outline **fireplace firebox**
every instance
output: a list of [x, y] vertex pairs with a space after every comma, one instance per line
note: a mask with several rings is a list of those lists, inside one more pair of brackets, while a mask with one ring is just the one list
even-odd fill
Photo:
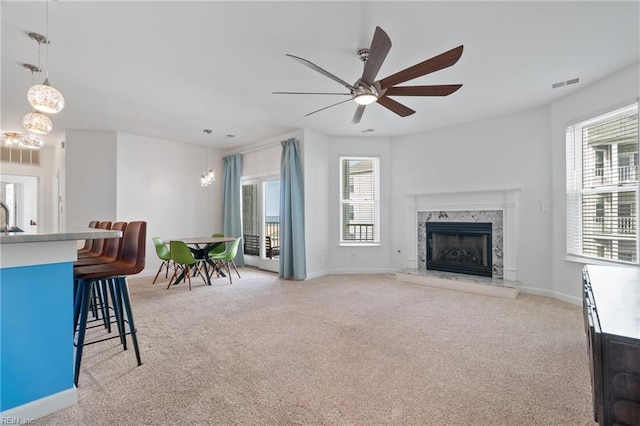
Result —
[[492, 223], [451, 222], [426, 222], [427, 242], [427, 256], [426, 269], [432, 270], [467, 274], [490, 277], [492, 276]]

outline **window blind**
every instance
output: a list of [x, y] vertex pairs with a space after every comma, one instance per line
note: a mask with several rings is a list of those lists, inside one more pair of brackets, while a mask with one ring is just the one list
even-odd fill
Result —
[[568, 127], [566, 133], [567, 145], [567, 250], [569, 254], [634, 263], [638, 262], [638, 117], [637, 103], [632, 106], [620, 109], [599, 117]]
[[375, 158], [364, 158], [342, 157], [340, 166], [341, 172], [341, 242], [379, 242], [378, 215], [378, 184], [379, 180], [378, 175], [379, 160]]

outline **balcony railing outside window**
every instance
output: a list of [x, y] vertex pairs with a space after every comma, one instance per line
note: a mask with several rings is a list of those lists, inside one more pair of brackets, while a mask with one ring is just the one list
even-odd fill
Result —
[[363, 241], [374, 241], [374, 224], [348, 223], [347, 228], [348, 238], [345, 238], [345, 240]]
[[265, 236], [270, 238], [272, 247], [280, 247], [279, 238], [279, 234], [280, 226], [279, 222], [265, 222]]

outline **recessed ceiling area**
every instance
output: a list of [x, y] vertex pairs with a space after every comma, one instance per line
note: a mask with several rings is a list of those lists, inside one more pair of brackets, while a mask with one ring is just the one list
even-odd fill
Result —
[[[349, 2], [177, 2], [98, 2], [60, 1], [49, 3], [49, 80], [66, 98], [65, 110], [52, 118], [54, 131], [44, 139], [49, 142], [67, 128], [118, 131], [187, 143], [207, 145], [226, 150], [272, 138], [302, 128], [334, 136], [390, 138], [477, 120], [546, 104], [640, 61], [640, 3], [627, 1], [517, 2], [403, 2], [381, 1]], [[367, 107], [359, 124], [350, 124], [356, 105], [351, 101], [305, 117], [308, 113], [344, 99], [338, 96], [275, 96], [272, 91], [340, 91], [342, 86], [287, 57], [286, 53], [304, 58], [352, 84], [361, 76], [363, 64], [356, 52], [369, 46], [377, 25], [387, 33], [393, 44], [377, 76], [385, 77], [462, 44], [465, 51], [455, 66], [410, 81], [412, 85], [463, 83], [463, 88], [446, 97], [405, 97], [396, 99], [417, 112], [403, 119], [375, 103]], [[38, 64], [37, 44], [27, 36], [31, 32], [46, 33], [46, 2], [2, 2], [1, 132], [20, 132], [22, 118], [30, 109], [25, 95], [32, 82], [31, 73], [22, 66], [26, 63], [46, 68], [46, 63]], [[580, 82], [553, 89], [552, 84], [578, 78]], [[214, 129], [210, 135], [202, 133], [203, 128]], [[43, 72], [33, 77], [44, 79]]]

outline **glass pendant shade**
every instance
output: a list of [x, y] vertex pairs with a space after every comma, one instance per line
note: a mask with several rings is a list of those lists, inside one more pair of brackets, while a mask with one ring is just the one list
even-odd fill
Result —
[[45, 134], [49, 133], [52, 129], [52, 123], [49, 117], [37, 112], [32, 112], [25, 115], [23, 119], [23, 125], [26, 130], [38, 134]]
[[44, 142], [41, 138], [34, 134], [30, 133], [27, 133], [21, 136], [19, 143], [19, 146], [30, 149], [39, 149], [44, 146]]
[[32, 107], [38, 111], [46, 113], [58, 113], [65, 107], [65, 100], [60, 92], [49, 84], [48, 78], [41, 84], [32, 86], [27, 93], [27, 98]]

